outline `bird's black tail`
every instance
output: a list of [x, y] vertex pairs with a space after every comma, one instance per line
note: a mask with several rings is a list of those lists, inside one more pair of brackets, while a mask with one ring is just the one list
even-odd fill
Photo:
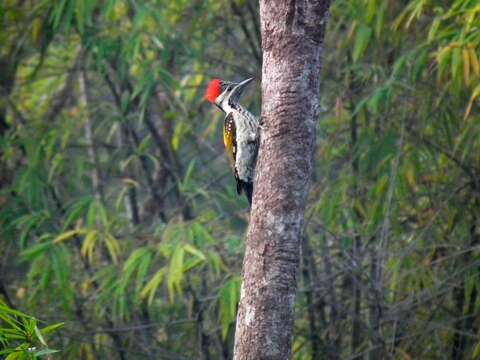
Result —
[[250, 205], [252, 204], [253, 184], [253, 182], [246, 182], [241, 180], [237, 178], [237, 193], [240, 195], [242, 192], [242, 190], [245, 194]]

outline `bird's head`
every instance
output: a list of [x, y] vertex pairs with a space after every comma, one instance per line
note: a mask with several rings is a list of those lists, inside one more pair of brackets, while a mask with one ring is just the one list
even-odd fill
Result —
[[216, 105], [221, 109], [226, 112], [226, 108], [231, 107], [239, 102], [240, 97], [247, 84], [251, 82], [254, 78], [253, 77], [243, 81], [239, 83], [229, 82], [218, 79], [213, 79], [209, 84], [206, 92], [205, 97], [208, 101]]

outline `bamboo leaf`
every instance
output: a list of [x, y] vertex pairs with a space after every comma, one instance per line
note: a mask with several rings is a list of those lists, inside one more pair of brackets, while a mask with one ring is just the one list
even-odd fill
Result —
[[42, 345], [47, 346], [47, 344], [42, 334], [38, 328], [37, 326], [34, 327], [35, 333], [36, 335]]
[[6, 360], [19, 360], [28, 359], [26, 353], [27, 355], [27, 351], [25, 350], [20, 350], [9, 354], [5, 359]]
[[467, 87], [470, 82], [470, 57], [469, 53], [468, 48], [464, 47], [462, 51], [463, 59], [463, 65], [464, 82]]
[[199, 247], [203, 247], [207, 245], [215, 244], [215, 240], [208, 230], [201, 224], [199, 223], [196, 223], [192, 224], [191, 229], [193, 233], [193, 240], [195, 244]]
[[441, 19], [437, 18], [435, 18], [430, 27], [430, 29], [427, 36], [427, 42], [430, 43], [433, 41], [441, 24]]
[[74, 237], [85, 233], [85, 231], [76, 229], [75, 230], [71, 230], [63, 233], [57, 236], [53, 241], [54, 244], [59, 244]]
[[118, 242], [110, 233], [106, 233], [104, 239], [104, 241], [108, 251], [113, 263], [116, 264], [118, 263], [118, 256], [120, 251], [120, 247]]
[[49, 242], [38, 243], [40, 244], [35, 245], [24, 251], [21, 254], [22, 257], [29, 261], [33, 261], [32, 260], [45, 252], [49, 251], [52, 247], [53, 243], [52, 241], [47, 241]]
[[471, 111], [474, 103], [476, 100], [480, 95], [480, 84], [478, 85], [477, 85], [473, 92], [471, 96], [464, 115], [464, 120], [466, 120], [470, 114]]
[[77, 0], [75, 1], [76, 5], [76, 9], [75, 13], [76, 17], [76, 22], [77, 28], [80, 34], [84, 34], [85, 24], [84, 17], [85, 9], [85, 5], [84, 0]]
[[176, 247], [172, 255], [170, 262], [168, 275], [167, 284], [169, 291], [169, 298], [172, 303], [174, 301], [175, 293], [182, 294], [181, 282], [183, 281], [183, 275], [184, 255], [185, 251], [183, 246], [179, 244]]
[[193, 246], [189, 244], [187, 244], [183, 246], [184, 250], [192, 255], [193, 255], [199, 258], [200, 260], [205, 261], [206, 261], [206, 257], [205, 256], [201, 251], [197, 249]]
[[166, 268], [161, 268], [163, 269], [158, 270], [152, 278], [145, 286], [142, 291], [140, 295], [141, 298], [144, 299], [148, 297], [148, 303], [150, 306], [152, 302], [158, 287], [162, 282], [164, 278], [166, 273]]
[[60, 323], [53, 324], [45, 327], [41, 329], [40, 330], [42, 334], [48, 334], [53, 332], [63, 327], [64, 327], [65, 323], [64, 322], [60, 322]]
[[436, 59], [439, 66], [438, 75], [440, 79], [443, 76], [447, 69], [450, 62], [452, 51], [451, 53], [451, 48], [448, 46], [440, 49], [436, 54]]
[[473, 71], [476, 75], [476, 76], [480, 78], [480, 63], [478, 57], [474, 48], [472, 47], [469, 48], [470, 62]]
[[87, 233], [82, 244], [81, 251], [82, 256], [88, 258], [89, 263], [92, 263], [94, 250], [96, 242], [98, 238], [98, 234], [97, 230], [91, 230], [87, 232]]
[[463, 68], [462, 65], [462, 57], [460, 48], [456, 47], [452, 49], [451, 62], [451, 74], [452, 78], [454, 81], [458, 81]]
[[219, 295], [219, 302], [220, 320], [222, 328], [222, 338], [226, 340], [230, 326], [236, 319], [236, 315], [237, 307], [239, 301], [240, 289], [240, 278], [235, 277], [227, 282], [220, 290]]
[[475, 346], [473, 351], [472, 354], [472, 359], [476, 359], [480, 358], [480, 340]]
[[416, 170], [414, 166], [410, 163], [409, 162], [405, 169], [405, 175], [407, 182], [411, 189], [415, 189], [416, 185]]
[[352, 57], [355, 62], [362, 57], [369, 44], [372, 34], [372, 30], [368, 25], [361, 24], [357, 31], [353, 50]]
[[80, 218], [84, 215], [84, 211], [85, 213], [90, 207], [92, 202], [92, 198], [90, 197], [85, 197], [76, 202], [72, 207], [71, 205], [71, 210], [68, 215], [63, 225], [63, 230], [66, 230], [68, 228]]
[[141, 290], [152, 261], [153, 259], [153, 253], [154, 252], [150, 251], [144, 255], [141, 259], [137, 268], [136, 285], [135, 290], [135, 294], [139, 297], [141, 297]]
[[40, 357], [43, 356], [52, 354], [60, 352], [60, 350], [50, 349], [44, 349], [35, 353], [35, 355]]
[[152, 252], [149, 248], [141, 247], [143, 248], [136, 249], [130, 256], [125, 263], [123, 267], [123, 275], [120, 281], [120, 285], [119, 286], [123, 293], [125, 292], [135, 271], [137, 271], [137, 275], [136, 294], [138, 294], [143, 284], [143, 281], [149, 266], [152, 256]]

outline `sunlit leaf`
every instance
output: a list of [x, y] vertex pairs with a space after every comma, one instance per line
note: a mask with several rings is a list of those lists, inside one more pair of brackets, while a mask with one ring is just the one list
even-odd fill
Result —
[[471, 111], [474, 103], [476, 100], [480, 95], [480, 84], [476, 86], [476, 87], [473, 91], [466, 109], [464, 115], [464, 119], [467, 119], [470, 114]]
[[183, 246], [179, 244], [175, 249], [170, 260], [167, 282], [169, 293], [169, 298], [172, 303], [174, 301], [175, 293], [180, 294], [182, 293], [182, 288], [181, 284], [183, 280], [183, 276], [184, 270], [183, 268], [184, 264], [184, 255], [185, 251]]
[[53, 241], [54, 244], [59, 244], [68, 240], [78, 235], [84, 234], [85, 232], [84, 230], [78, 229], [74, 229], [76, 230], [71, 230], [63, 233], [57, 236]]
[[148, 297], [148, 304], [150, 305], [152, 302], [158, 287], [162, 282], [166, 274], [167, 270], [165, 268], [161, 268], [163, 269], [158, 270], [155, 274], [147, 283], [143, 289], [140, 295], [142, 299], [144, 299]]
[[106, 233], [104, 238], [104, 242], [105, 244], [111, 259], [115, 265], [118, 261], [118, 257], [120, 252], [120, 246], [117, 239], [114, 238], [112, 234], [108, 233]]

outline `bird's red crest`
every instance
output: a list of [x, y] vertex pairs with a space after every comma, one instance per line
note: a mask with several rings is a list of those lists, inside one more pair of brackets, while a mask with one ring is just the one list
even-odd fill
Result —
[[205, 97], [209, 102], [214, 103], [216, 99], [221, 93], [221, 81], [218, 79], [213, 79], [209, 84], [206, 93]]

